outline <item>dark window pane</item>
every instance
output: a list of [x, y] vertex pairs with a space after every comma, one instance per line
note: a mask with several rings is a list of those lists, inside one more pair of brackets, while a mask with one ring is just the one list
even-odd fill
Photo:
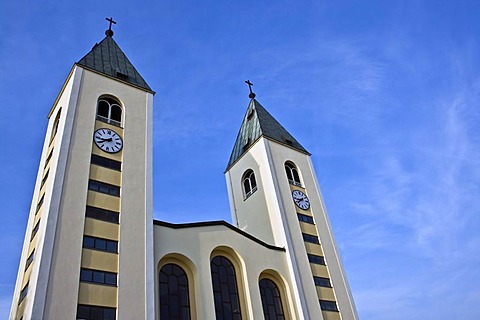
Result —
[[235, 270], [232, 263], [226, 258], [221, 256], [217, 256], [212, 259], [211, 264], [212, 283], [213, 287], [215, 306], [217, 320], [222, 319], [241, 319], [241, 314]]
[[98, 249], [102, 250], [106, 250], [106, 245], [107, 241], [103, 239], [97, 238], [95, 240], [95, 248]]
[[302, 235], [305, 242], [313, 243], [315, 244], [319, 244], [319, 241], [317, 236], [312, 235], [303, 233]]
[[109, 109], [109, 105], [106, 101], [100, 100], [98, 103], [98, 105], [97, 114], [105, 118], [108, 118]]
[[90, 315], [90, 308], [87, 306], [85, 306], [79, 305], [77, 311], [77, 318], [88, 319]]
[[91, 163], [97, 165], [111, 169], [119, 171], [121, 170], [121, 162], [111, 159], [96, 155], [92, 154], [91, 159]]
[[112, 105], [111, 110], [111, 119], [116, 121], [121, 122], [121, 116], [122, 112], [121, 108], [117, 105]]
[[93, 271], [93, 282], [97, 283], [101, 283], [103, 284], [105, 280], [104, 278], [105, 276], [104, 272], [97, 271]]
[[330, 279], [329, 278], [319, 277], [314, 276], [314, 282], [316, 286], [329, 287], [331, 287]]
[[106, 250], [109, 252], [115, 253], [119, 252], [117, 250], [118, 245], [117, 242], [113, 241], [107, 241], [107, 242], [106, 246], [107, 244]]
[[103, 320], [103, 308], [99, 307], [91, 307], [90, 312], [90, 319], [95, 320]]
[[310, 263], [318, 264], [323, 265], [325, 265], [325, 262], [324, 257], [311, 254], [308, 254], [308, 258]]
[[85, 236], [84, 235], [83, 246], [86, 248], [95, 248], [95, 239], [91, 237]]
[[257, 185], [256, 182], [255, 176], [253, 172], [252, 172], [250, 176], [251, 184], [253, 190], [256, 186]]
[[107, 210], [99, 208], [88, 206], [86, 208], [86, 217], [92, 218], [95, 219], [114, 223], [118, 223], [119, 221], [119, 213], [117, 212]]
[[105, 284], [114, 285], [118, 284], [117, 283], [117, 275], [112, 273], [105, 273]]
[[338, 309], [335, 301], [321, 300], [319, 300], [320, 304], [322, 310], [331, 311], [338, 311]]
[[169, 319], [190, 319], [190, 310], [188, 288], [188, 279], [184, 270], [179, 266], [175, 264], [167, 264], [161, 268], [159, 276], [160, 302], [160, 320]]
[[115, 310], [110, 308], [105, 308], [104, 311], [104, 320], [114, 320], [115, 318]]
[[284, 314], [279, 289], [273, 281], [269, 279], [261, 279], [259, 283], [263, 309], [265, 319], [273, 319], [277, 320], [284, 319]]
[[299, 221], [305, 222], [307, 223], [314, 224], [314, 222], [313, 217], [298, 213], [297, 214]]
[[81, 272], [80, 279], [81, 281], [92, 282], [93, 272], [90, 270], [86, 269], [82, 269]]

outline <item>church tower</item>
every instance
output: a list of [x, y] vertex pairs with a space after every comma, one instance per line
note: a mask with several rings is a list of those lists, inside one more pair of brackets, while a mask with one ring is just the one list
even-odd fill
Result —
[[242, 230], [272, 245], [285, 248], [286, 252], [289, 275], [295, 285], [292, 294], [299, 308], [299, 313], [302, 319], [358, 319], [354, 303], [335, 243], [326, 211], [309, 153], [290, 133], [277, 122], [255, 98], [255, 94], [251, 90], [251, 83], [247, 82], [250, 86], [250, 102], [238, 135], [225, 173], [226, 177], [233, 223]]
[[154, 93], [114, 40], [111, 28], [113, 20], [109, 19], [110, 27], [102, 41], [94, 45], [90, 52], [73, 66], [48, 116], [49, 121], [33, 196], [10, 315], [10, 319], [121, 319], [154, 319], [152, 195], [152, 112]]

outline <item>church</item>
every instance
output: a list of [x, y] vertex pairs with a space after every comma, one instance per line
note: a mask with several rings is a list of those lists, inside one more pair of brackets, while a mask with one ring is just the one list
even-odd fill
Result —
[[250, 95], [244, 118], [239, 120], [240, 128], [224, 173], [226, 181], [233, 224], [223, 221], [210, 221], [176, 224], [153, 219], [152, 163], [153, 133], [153, 91], [114, 40], [111, 20], [105, 38], [73, 66], [48, 115], [49, 121], [44, 143], [23, 246], [10, 315], [11, 320], [46, 319], [123, 320], [210, 319], [270, 319], [355, 320], [358, 315], [332, 232], [309, 152], [256, 100], [249, 81]]

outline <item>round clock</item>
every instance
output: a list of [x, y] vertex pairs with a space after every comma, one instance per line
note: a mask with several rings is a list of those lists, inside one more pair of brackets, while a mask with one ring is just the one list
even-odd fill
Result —
[[298, 190], [294, 190], [292, 193], [293, 200], [296, 205], [300, 208], [304, 210], [308, 210], [310, 206], [310, 203], [308, 198], [302, 191]]
[[94, 136], [94, 141], [97, 146], [102, 150], [109, 153], [116, 153], [121, 150], [123, 146], [123, 142], [120, 136], [114, 131], [106, 128], [102, 128], [95, 131]]

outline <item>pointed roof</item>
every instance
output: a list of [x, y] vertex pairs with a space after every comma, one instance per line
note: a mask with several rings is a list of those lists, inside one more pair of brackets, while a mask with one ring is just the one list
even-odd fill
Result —
[[143, 78], [138, 72], [117, 44], [112, 38], [113, 32], [107, 35], [101, 42], [94, 45], [90, 52], [77, 62], [78, 65], [113, 78], [120, 81], [126, 82], [142, 89], [153, 92], [152, 90]]
[[255, 99], [253, 97], [250, 102], [236, 140], [227, 166], [227, 170], [240, 158], [246, 153], [249, 148], [262, 136], [269, 139], [306, 154], [311, 155], [284, 127]]

